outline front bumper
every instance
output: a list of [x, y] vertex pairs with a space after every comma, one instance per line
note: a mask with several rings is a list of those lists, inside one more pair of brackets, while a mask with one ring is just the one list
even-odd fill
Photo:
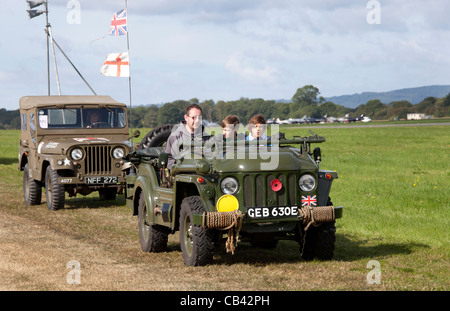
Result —
[[[237, 212], [206, 212], [202, 214], [193, 214], [193, 221], [194, 225], [202, 226], [205, 228], [223, 229], [224, 230], [233, 225], [236, 217], [240, 217], [242, 224], [272, 223], [298, 222], [303, 223], [312, 221], [318, 223], [334, 221], [336, 219], [342, 218], [343, 214], [343, 207], [341, 206], [336, 207], [332, 206], [325, 206], [321, 207], [311, 207], [310, 214], [307, 215], [299, 210], [299, 214], [295, 216], [277, 217], [273, 217], [269, 215], [268, 217], [251, 218], [248, 212], [238, 212], [239, 216], [234, 217], [227, 214]], [[209, 219], [221, 219], [217, 222], [222, 226], [207, 224]], [[319, 210], [328, 214], [324, 217], [320, 216]]]
[[61, 184], [74, 184], [78, 185], [82, 184], [88, 186], [114, 185], [122, 184], [126, 182], [124, 177], [120, 175], [121, 176], [97, 176], [75, 177], [59, 177], [58, 179], [58, 183]]

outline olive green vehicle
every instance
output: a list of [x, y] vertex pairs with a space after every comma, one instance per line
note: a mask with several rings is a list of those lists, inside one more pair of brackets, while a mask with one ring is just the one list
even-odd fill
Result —
[[130, 152], [131, 146], [127, 121], [127, 111], [125, 105], [114, 100], [108, 96], [27, 96], [20, 99], [21, 130], [18, 169], [23, 172], [23, 178], [24, 198], [27, 205], [41, 205], [42, 195], [42, 188], [44, 187], [48, 209], [55, 210], [63, 208], [65, 204], [65, 193], [72, 197], [78, 194], [85, 195], [98, 190], [101, 199], [106, 200], [114, 199], [117, 193], [121, 192], [125, 184], [125, 178], [121, 169], [123, 156]]
[[126, 204], [138, 218], [139, 234], [141, 249], [146, 252], [161, 252], [167, 249], [168, 235], [179, 231], [182, 256], [185, 264], [189, 266], [205, 265], [212, 262], [215, 247], [225, 240], [226, 251], [234, 253], [238, 242], [250, 242], [254, 247], [274, 248], [279, 240], [295, 240], [299, 245], [299, 255], [306, 260], [331, 260], [335, 246], [335, 219], [342, 217], [343, 208], [333, 206], [329, 196], [332, 181], [338, 177], [336, 171], [320, 170], [318, 165], [321, 159], [320, 148], [311, 149], [311, 143], [323, 143], [326, 138], [315, 135], [287, 139], [279, 134], [267, 141], [239, 141], [227, 143], [207, 137], [185, 143], [182, 153], [170, 170], [166, 169], [167, 158], [163, 145], [171, 131], [171, 126], [166, 125], [150, 132], [141, 142], [141, 148], [125, 156], [124, 170], [126, 174]]

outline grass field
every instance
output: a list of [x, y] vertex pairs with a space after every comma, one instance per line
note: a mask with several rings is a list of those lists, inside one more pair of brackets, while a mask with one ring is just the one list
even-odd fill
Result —
[[[256, 249], [245, 243], [238, 244], [234, 257], [220, 248], [215, 255], [214, 264], [206, 267], [184, 267], [177, 235], [169, 236], [169, 252], [159, 254], [143, 254], [139, 248], [136, 218], [127, 210], [122, 195], [114, 202], [101, 203], [96, 194], [68, 199], [65, 210], [49, 212], [44, 201], [40, 206], [28, 207], [23, 202], [22, 173], [17, 170], [19, 131], [0, 131], [0, 191], [1, 195], [0, 220], [0, 290], [256, 290], [279, 291], [316, 290], [368, 290], [372, 291], [409, 290], [446, 291], [450, 289], [449, 252], [450, 125], [424, 126], [396, 127], [343, 127], [327, 128], [315, 126], [314, 131], [328, 140], [320, 145], [323, 158], [320, 168], [337, 170], [339, 178], [332, 184], [331, 195], [333, 203], [344, 207], [344, 218], [337, 220], [335, 260], [306, 262], [299, 259], [298, 246], [295, 242], [283, 241], [273, 250]], [[66, 279], [66, 274], [72, 270], [65, 265], [71, 260], [77, 260], [81, 265], [81, 284], [69, 285]], [[287, 127], [282, 130], [289, 136], [294, 135], [309, 136], [308, 130], [301, 127]], [[374, 280], [374, 271], [379, 278]]]

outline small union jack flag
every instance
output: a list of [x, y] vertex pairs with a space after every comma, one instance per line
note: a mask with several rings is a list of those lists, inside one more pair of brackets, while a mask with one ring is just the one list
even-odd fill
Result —
[[118, 36], [126, 35], [127, 33], [127, 14], [126, 9], [121, 10], [121, 11], [114, 13], [113, 17], [111, 21], [111, 27], [109, 33], [109, 35]]
[[302, 206], [317, 206], [317, 200], [316, 195], [311, 196], [309, 195], [305, 196], [302, 196], [301, 200], [302, 202]]

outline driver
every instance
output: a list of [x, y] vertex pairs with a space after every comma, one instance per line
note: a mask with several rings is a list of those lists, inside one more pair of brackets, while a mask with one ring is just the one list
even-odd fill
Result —
[[169, 155], [167, 168], [171, 168], [174, 164], [176, 159], [180, 152], [179, 149], [179, 145], [183, 143], [183, 141], [191, 141], [196, 135], [202, 137], [204, 129], [202, 125], [202, 110], [199, 105], [194, 103], [188, 106], [185, 111], [184, 119], [174, 131], [170, 135], [167, 141], [165, 152]]
[[100, 115], [98, 111], [96, 110], [89, 110], [87, 116], [87, 128], [92, 128], [97, 127], [97, 124], [100, 120]]

